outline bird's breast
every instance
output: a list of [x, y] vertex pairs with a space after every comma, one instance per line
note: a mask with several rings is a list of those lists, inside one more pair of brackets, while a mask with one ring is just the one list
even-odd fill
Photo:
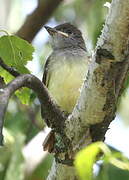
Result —
[[68, 112], [69, 113], [71, 113], [76, 103], [78, 97], [80, 93], [80, 89], [83, 83], [85, 76], [87, 72], [87, 63], [86, 59], [79, 59], [73, 60], [75, 59], [68, 61], [65, 56], [63, 59], [64, 60], [53, 62], [55, 63], [50, 64], [49, 79], [48, 88], [52, 96], [60, 107], [61, 107], [61, 109]]

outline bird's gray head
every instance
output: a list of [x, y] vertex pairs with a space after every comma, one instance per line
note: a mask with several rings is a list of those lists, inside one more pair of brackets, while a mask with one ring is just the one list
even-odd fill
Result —
[[58, 49], [71, 48], [69, 47], [76, 48], [83, 48], [81, 49], [86, 50], [85, 44], [83, 39], [81, 31], [79, 30], [74, 26], [69, 23], [65, 23], [60, 25], [59, 25], [53, 28], [46, 26], [45, 27], [49, 34], [51, 35], [52, 39], [52, 45], [53, 49]]

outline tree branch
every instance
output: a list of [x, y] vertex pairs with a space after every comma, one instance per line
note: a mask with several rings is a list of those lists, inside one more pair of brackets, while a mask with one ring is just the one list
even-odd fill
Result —
[[[128, 47], [129, 37], [129, 8], [128, 3], [129, 5], [129, 0], [121, 1], [123, 0], [113, 0], [109, 14], [104, 27], [103, 32], [98, 42], [95, 53], [92, 58], [92, 63], [89, 68], [88, 76], [85, 82], [82, 90], [81, 95], [75, 108], [71, 116], [66, 123], [66, 128], [67, 134], [71, 140], [74, 135], [78, 137], [80, 132], [77, 133], [78, 129], [78, 123], [80, 123], [80, 127], [85, 127], [106, 121], [108, 127], [110, 122], [114, 119], [116, 109], [116, 105], [117, 101], [122, 89], [125, 77], [126, 78], [129, 65], [129, 51]], [[77, 128], [71, 136], [71, 131], [68, 127], [74, 125], [74, 129]], [[120, 46], [122, 42], [123, 46]], [[80, 140], [79, 136], [78, 138], [79, 142]], [[75, 143], [73, 139], [73, 145]]]
[[19, 72], [14, 69], [14, 68], [9, 66], [5, 64], [1, 58], [0, 59], [0, 66], [7, 71], [12, 75], [15, 77], [19, 76], [21, 74]]
[[[111, 6], [102, 34], [99, 40], [94, 54], [92, 58], [92, 62], [89, 68], [88, 74], [85, 81], [79, 98], [77, 104], [74, 109], [72, 113], [65, 122], [65, 126], [64, 131], [71, 143], [70, 149], [68, 151], [68, 156], [74, 159], [76, 152], [84, 146], [94, 141], [100, 140], [104, 140], [104, 136], [106, 132], [111, 121], [114, 119], [116, 110], [116, 104], [121, 93], [125, 78], [126, 78], [129, 66], [129, 29], [129, 0], [113, 0]], [[64, 167], [64, 165], [54, 162], [50, 173], [47, 179], [56, 180], [63, 180], [68, 179], [67, 173], [63, 173], [63, 176], [61, 176], [62, 172], [67, 172], [67, 167], [69, 166]], [[76, 178], [76, 174], [74, 174], [74, 178]], [[58, 166], [60, 166], [60, 171], [58, 167]], [[61, 166], [63, 170], [61, 172]], [[71, 172], [73, 176], [73, 171], [71, 171]]]
[[27, 87], [33, 90], [36, 92], [42, 107], [43, 111], [43, 118], [46, 119], [51, 119], [51, 127], [55, 129], [56, 132], [61, 133], [62, 133], [63, 125], [64, 120], [65, 122], [66, 117], [64, 114], [59, 108], [53, 101], [50, 97], [46, 88], [43, 84], [38, 78], [33, 75], [29, 74], [24, 74], [26, 75], [21, 75], [16, 78], [6, 86], [5, 87], [0, 89], [0, 137], [1, 137], [0, 141], [0, 145], [2, 145], [3, 136], [2, 135], [2, 131], [4, 120], [5, 114], [7, 107], [9, 99], [13, 93], [17, 90], [22, 87]]
[[23, 25], [16, 34], [18, 36], [30, 42], [31, 42], [37, 33], [48, 20], [51, 16], [54, 11], [63, 0], [53, 0], [55, 1], [51, 0], [41, 0], [40, 2], [39, 0], [39, 4], [38, 6], [34, 11], [34, 12], [27, 17], [25, 23]]
[[0, 89], [4, 87], [5, 85], [4, 78], [0, 76]]

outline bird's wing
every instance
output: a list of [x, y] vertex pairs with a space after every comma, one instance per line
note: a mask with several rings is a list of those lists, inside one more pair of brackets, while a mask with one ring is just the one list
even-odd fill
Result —
[[44, 71], [42, 81], [46, 86], [47, 87], [48, 87], [50, 75], [51, 74], [47, 72], [49, 72], [49, 64], [51, 60], [51, 56], [50, 55], [46, 61], [44, 68]]

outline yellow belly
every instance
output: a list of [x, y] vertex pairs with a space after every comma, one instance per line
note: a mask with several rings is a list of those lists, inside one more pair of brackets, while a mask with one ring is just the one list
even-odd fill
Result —
[[61, 107], [61, 109], [68, 112], [69, 113], [71, 113], [76, 103], [78, 97], [80, 93], [80, 89], [84, 80], [85, 76], [87, 72], [87, 65], [86, 61], [82, 61], [79, 63], [75, 62], [67, 63], [60, 63], [56, 64], [51, 72], [50, 78], [49, 81], [48, 88], [52, 96], [60, 107]]

